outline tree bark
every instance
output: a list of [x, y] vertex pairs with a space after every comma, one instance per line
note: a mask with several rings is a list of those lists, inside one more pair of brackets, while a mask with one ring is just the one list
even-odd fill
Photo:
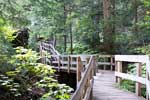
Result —
[[70, 21], [70, 29], [69, 27], [70, 31], [70, 43], [71, 41], [70, 46], [70, 53], [73, 54], [73, 41], [72, 28], [72, 23]]
[[114, 39], [115, 33], [115, 29], [114, 25], [115, 26], [114, 22], [115, 10], [115, 0], [103, 0], [103, 9], [104, 23], [104, 27], [103, 31], [104, 39], [103, 48], [104, 52], [111, 54], [115, 53], [114, 52]]
[[67, 46], [67, 38], [66, 31], [67, 33], [66, 29], [67, 30], [66, 28], [66, 23], [67, 15], [68, 11], [67, 13], [66, 5], [64, 5], [64, 35], [63, 33], [64, 39], [64, 52], [66, 52]]
[[138, 31], [137, 25], [136, 25], [138, 21], [138, 15], [136, 14], [138, 14], [137, 10], [138, 6], [138, 1], [136, 0], [134, 0], [134, 4], [133, 2], [134, 8], [134, 33], [137, 33]]

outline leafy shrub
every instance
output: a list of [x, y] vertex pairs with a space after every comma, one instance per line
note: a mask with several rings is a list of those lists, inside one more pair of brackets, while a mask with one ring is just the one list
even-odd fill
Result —
[[139, 53], [140, 54], [150, 54], [150, 45], [145, 45], [147, 46], [143, 46], [141, 47], [135, 48], [135, 52]]
[[[121, 88], [132, 92], [135, 92], [135, 84], [136, 82], [129, 80], [122, 80], [121, 84]], [[134, 64], [130, 64], [128, 67], [127, 73], [131, 75], [136, 75], [136, 66]], [[145, 63], [142, 67], [142, 77], [146, 77], [146, 66]], [[142, 91], [140, 92], [142, 92], [142, 96], [145, 97], [146, 97], [146, 91], [145, 93], [146, 89], [143, 85], [142, 87]]]
[[9, 27], [7, 26], [5, 21], [0, 17], [0, 71], [1, 73], [5, 72], [13, 67], [6, 61], [10, 60], [11, 55], [14, 54], [14, 51], [10, 43], [11, 39], [12, 41], [14, 37], [12, 36], [13, 30]]
[[43, 99], [50, 98], [54, 100], [66, 100], [70, 98], [70, 93], [72, 90], [71, 88], [63, 84], [60, 84], [53, 78], [55, 70], [53, 70], [51, 66], [42, 64], [37, 61], [41, 58], [37, 52], [33, 51], [30, 49], [25, 49], [22, 47], [17, 47], [16, 50], [16, 54], [12, 56], [11, 60], [8, 62], [13, 66], [13, 70], [7, 71], [7, 72], [2, 74], [0, 78], [0, 93], [1, 91], [3, 95], [0, 95], [0, 99], [15, 100], [17, 99], [22, 100], [30, 100], [28, 99], [36, 100], [40, 98], [43, 100]]

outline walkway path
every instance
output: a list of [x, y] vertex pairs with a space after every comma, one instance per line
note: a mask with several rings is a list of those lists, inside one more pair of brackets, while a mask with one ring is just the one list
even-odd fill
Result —
[[94, 77], [94, 84], [93, 88], [94, 100], [146, 100], [143, 98], [141, 98], [137, 96], [133, 93], [118, 89], [115, 85], [115, 79], [114, 72], [108, 71], [102, 71], [100, 69], [98, 74], [97, 72], [97, 76]]

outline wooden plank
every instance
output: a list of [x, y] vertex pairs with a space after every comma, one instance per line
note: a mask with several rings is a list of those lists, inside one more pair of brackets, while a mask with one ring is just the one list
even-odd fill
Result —
[[68, 56], [68, 73], [70, 73], [70, 70], [71, 60], [70, 56]]
[[[70, 64], [75, 65], [78, 63], [75, 61], [70, 61]], [[62, 64], [68, 64], [68, 61], [61, 61]]]
[[113, 71], [113, 67], [115, 64], [113, 62], [113, 57], [110, 58], [111, 62], [110, 60], [111, 67], [111, 71]]
[[60, 62], [58, 61], [52, 61], [53, 64], [58, 64]]
[[[81, 64], [81, 58], [79, 57], [77, 57], [77, 59], [75, 63], [77, 63], [77, 68], [79, 63], [80, 62]], [[70, 60], [71, 66], [72, 68], [73, 62], [73, 58], [74, 57], [70, 56]], [[78, 72], [78, 67], [77, 69], [77, 74]], [[79, 68], [79, 70], [80, 70], [80, 69]], [[79, 60], [80, 60], [80, 61], [79, 61]]]
[[[122, 62], [120, 61], [115, 62], [117, 63], [117, 72], [120, 73], [122, 72]], [[120, 84], [122, 80], [122, 77], [118, 77], [118, 75], [116, 78], [118, 83]]]
[[114, 56], [112, 55], [98, 55], [99, 58], [108, 58]]
[[146, 63], [149, 59], [149, 57], [145, 55], [115, 55], [115, 59], [116, 61], [120, 61], [133, 62], [145, 62]]
[[[67, 66], [63, 66], [59, 67], [61, 68], [52, 66], [53, 69], [58, 69], [59, 68], [60, 70], [64, 70], [66, 73], [68, 71], [68, 67]], [[72, 71], [76, 72], [76, 68], [72, 67], [71, 69], [70, 67], [70, 71]]]
[[114, 72], [110, 71], [99, 70], [99, 73], [97, 73], [97, 76], [94, 76], [93, 94], [94, 95], [93, 99], [96, 100], [145, 100], [145, 99], [138, 96], [133, 93], [128, 91], [122, 90], [120, 88], [116, 87], [115, 82], [115, 77]]
[[94, 79], [93, 79], [91, 80], [90, 81], [90, 85], [87, 90], [85, 96], [83, 100], [88, 100], [92, 100], [88, 98], [90, 98], [91, 90], [92, 92], [93, 83]]
[[79, 56], [77, 59], [77, 85], [81, 79], [81, 68], [82, 70], [81, 58]]
[[[136, 68], [136, 75], [137, 77], [141, 77], [142, 71], [142, 63], [137, 63], [135, 64]], [[141, 90], [142, 84], [138, 82], [136, 82], [135, 91], [136, 95], [141, 96]]]
[[[106, 65], [104, 63], [103, 68], [104, 66], [104, 70], [106, 70]], [[106, 58], [104, 58], [104, 62], [106, 62]]]
[[91, 71], [93, 67], [92, 66], [93, 60], [92, 62], [93, 58], [93, 55], [90, 59], [89, 63], [86, 65], [86, 69], [84, 73], [83, 74], [83, 78], [82, 76], [81, 80], [77, 86], [77, 88], [75, 92], [71, 98], [71, 100], [80, 100], [81, 95], [81, 91], [83, 91], [85, 85], [88, 78], [90, 74], [90, 70]]
[[106, 62], [98, 62], [98, 65], [114, 65], [112, 66], [116, 65], [114, 63]]
[[149, 59], [146, 63], [146, 69], [148, 73], [147, 73], [149, 77], [150, 75], [150, 61]]
[[149, 100], [150, 100], [150, 61], [149, 59], [146, 63], [146, 99]]
[[93, 66], [93, 73], [92, 78], [94, 75], [95, 77], [97, 72], [98, 70], [97, 66], [98, 68], [96, 57], [94, 57]]
[[150, 81], [148, 80], [146, 80], [146, 87], [147, 95], [147, 99], [149, 99], [150, 100]]
[[144, 84], [146, 84], [146, 79], [141, 77], [136, 76], [123, 73], [117, 72], [115, 72], [115, 76], [119, 77], [130, 80], [138, 82]]

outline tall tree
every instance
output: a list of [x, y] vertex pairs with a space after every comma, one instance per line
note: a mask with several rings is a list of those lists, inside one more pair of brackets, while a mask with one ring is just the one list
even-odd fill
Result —
[[137, 29], [137, 25], [136, 25], [138, 22], [138, 10], [137, 12], [138, 8], [138, 0], [134, 0], [133, 4], [134, 6], [134, 30], [135, 34], [138, 30]]
[[115, 28], [113, 23], [114, 19], [113, 20], [114, 15], [115, 1], [116, 0], [103, 0], [103, 9], [104, 23], [103, 35], [104, 35], [103, 47], [102, 47], [105, 52], [110, 54], [114, 53], [113, 49], [114, 51], [114, 38], [115, 34], [114, 36], [115, 32]]

